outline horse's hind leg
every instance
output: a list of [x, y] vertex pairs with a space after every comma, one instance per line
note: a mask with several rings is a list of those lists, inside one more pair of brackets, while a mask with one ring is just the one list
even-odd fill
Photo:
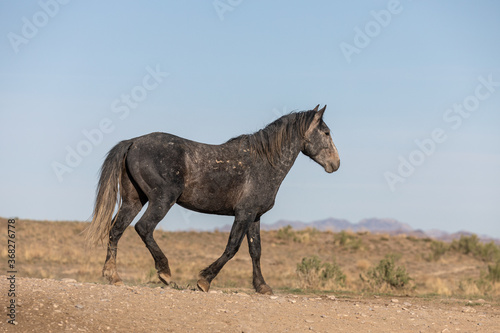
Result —
[[122, 281], [117, 272], [116, 267], [117, 244], [123, 233], [136, 215], [138, 214], [141, 209], [142, 205], [134, 203], [126, 203], [124, 202], [121, 207], [120, 210], [114, 219], [115, 223], [109, 234], [109, 239], [107, 251], [106, 261], [104, 265], [102, 275], [108, 279], [111, 284], [121, 285]]
[[138, 191], [133, 185], [125, 171], [123, 172], [121, 186], [122, 204], [118, 212], [115, 216], [113, 222], [113, 226], [109, 234], [109, 239], [106, 260], [104, 265], [102, 275], [108, 279], [111, 284], [119, 285], [123, 284], [121, 279], [117, 273], [116, 266], [117, 244], [123, 233], [140, 211], [146, 201], [145, 196]]
[[170, 283], [171, 276], [171, 272], [169, 267], [168, 260], [156, 242], [153, 237], [153, 233], [158, 223], [162, 220], [169, 210], [176, 203], [177, 196], [170, 195], [165, 193], [157, 196], [154, 199], [150, 199], [149, 205], [146, 211], [139, 221], [135, 224], [135, 229], [143, 241], [150, 252], [155, 262], [155, 266], [160, 280], [167, 285]]

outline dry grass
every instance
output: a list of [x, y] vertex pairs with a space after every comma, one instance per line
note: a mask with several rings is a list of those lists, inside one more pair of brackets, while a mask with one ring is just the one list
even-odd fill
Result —
[[[439, 256], [439, 260], [428, 260], [432, 250], [430, 240], [400, 236], [380, 235], [365, 233], [344, 233], [320, 232], [313, 229], [302, 231], [287, 230], [262, 232], [262, 269], [267, 282], [273, 288], [291, 290], [302, 286], [296, 271], [297, 265], [305, 257], [318, 256], [323, 262], [337, 262], [346, 276], [345, 285], [340, 289], [358, 293], [364, 292], [365, 286], [359, 276], [378, 264], [387, 254], [395, 254], [399, 257], [398, 265], [403, 265], [415, 284], [414, 294], [467, 295], [500, 295], [500, 284], [486, 281], [484, 275], [491, 263], [471, 255], [454, 252], [447, 252]], [[81, 233], [87, 224], [80, 222], [49, 222], [18, 220], [16, 225], [17, 267], [20, 276], [44, 278], [73, 278], [79, 281], [105, 283], [101, 273], [106, 251], [104, 247], [89, 249], [85, 247], [85, 240]], [[229, 234], [221, 232], [166, 232], [157, 230], [154, 237], [169, 259], [174, 281], [180, 286], [195, 285], [198, 272], [216, 259], [224, 250]], [[153, 260], [139, 237], [132, 228], [128, 228], [119, 243], [117, 266], [119, 273], [125, 283], [132, 284], [157, 283]], [[252, 266], [245, 240], [239, 252], [224, 268], [211, 285], [215, 288], [237, 287], [251, 288]], [[0, 261], [7, 262], [7, 250], [1, 246]], [[7, 235], [5, 231], [0, 236], [1, 244], [7, 244]], [[6, 219], [0, 219], [1, 229], [6, 230]]]

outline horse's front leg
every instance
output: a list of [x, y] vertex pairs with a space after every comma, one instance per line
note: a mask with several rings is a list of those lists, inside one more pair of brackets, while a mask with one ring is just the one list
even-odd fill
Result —
[[248, 244], [250, 255], [252, 259], [253, 271], [253, 285], [255, 289], [258, 293], [269, 295], [273, 294], [272, 290], [266, 283], [263, 277], [261, 270], [260, 264], [261, 250], [260, 227], [260, 220], [251, 223], [247, 232], [247, 236]]
[[223, 267], [237, 252], [249, 228], [250, 224], [255, 218], [255, 214], [250, 212], [242, 211], [236, 213], [236, 215], [224, 253], [214, 262], [209, 266], [200, 272], [197, 284], [198, 288], [206, 293], [210, 288], [210, 283], [217, 275]]

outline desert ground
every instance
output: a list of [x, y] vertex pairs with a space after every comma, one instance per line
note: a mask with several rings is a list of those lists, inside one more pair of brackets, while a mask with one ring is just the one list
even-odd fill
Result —
[[[312, 229], [299, 231], [287, 228], [262, 233], [262, 269], [267, 282], [274, 290], [274, 296], [257, 295], [251, 287], [251, 263], [246, 243], [213, 282], [209, 294], [195, 290], [197, 273], [218, 257], [223, 251], [228, 235], [222, 232], [168, 232], [157, 230], [154, 237], [169, 258], [174, 284], [166, 287], [157, 280], [152, 258], [133, 228], [128, 229], [119, 243], [117, 270], [124, 281], [124, 286], [110, 286], [100, 275], [106, 251], [103, 246], [91, 250], [85, 246], [81, 233], [87, 223], [16, 220], [16, 270], [15, 291], [16, 312], [15, 325], [7, 323], [9, 311], [7, 307], [12, 298], [7, 294], [11, 286], [7, 269], [0, 273], [1, 301], [5, 305], [0, 331], [15, 332], [250, 332], [298, 332], [307, 331], [330, 332], [500, 332], [500, 283], [497, 279], [500, 248], [493, 244], [481, 244], [473, 236], [450, 244], [403, 235], [395, 236], [345, 232], [320, 232]], [[0, 219], [2, 230], [0, 241], [7, 245], [7, 220]], [[9, 252], [2, 244], [0, 258], [6, 268]]]

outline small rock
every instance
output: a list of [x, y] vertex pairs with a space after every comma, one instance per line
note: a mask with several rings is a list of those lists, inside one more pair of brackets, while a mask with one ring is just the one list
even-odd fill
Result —
[[270, 296], [270, 299], [274, 300], [279, 298], [277, 297], [279, 296]]
[[337, 298], [333, 295], [330, 295], [326, 297], [331, 300], [335, 300]]
[[77, 309], [81, 309], [85, 307], [84, 306], [80, 304], [76, 304], [75, 306]]
[[305, 322], [310, 323], [314, 323], [314, 321], [312, 320], [306, 319]]
[[296, 300], [289, 300], [289, 302], [291, 302], [293, 304], [297, 303], [296, 302]]
[[54, 303], [53, 306], [54, 308], [58, 308], [58, 305]]
[[474, 308], [470, 307], [463, 307], [462, 310], [463, 313], [474, 313], [477, 311]]
[[62, 282], [69, 283], [76, 283], [77, 281], [77, 280], [69, 278], [65, 278], [61, 279]]
[[399, 303], [399, 300], [397, 299], [391, 299], [391, 302], [394, 303]]
[[236, 295], [243, 297], [250, 297], [248, 294], [244, 293], [239, 293]]

